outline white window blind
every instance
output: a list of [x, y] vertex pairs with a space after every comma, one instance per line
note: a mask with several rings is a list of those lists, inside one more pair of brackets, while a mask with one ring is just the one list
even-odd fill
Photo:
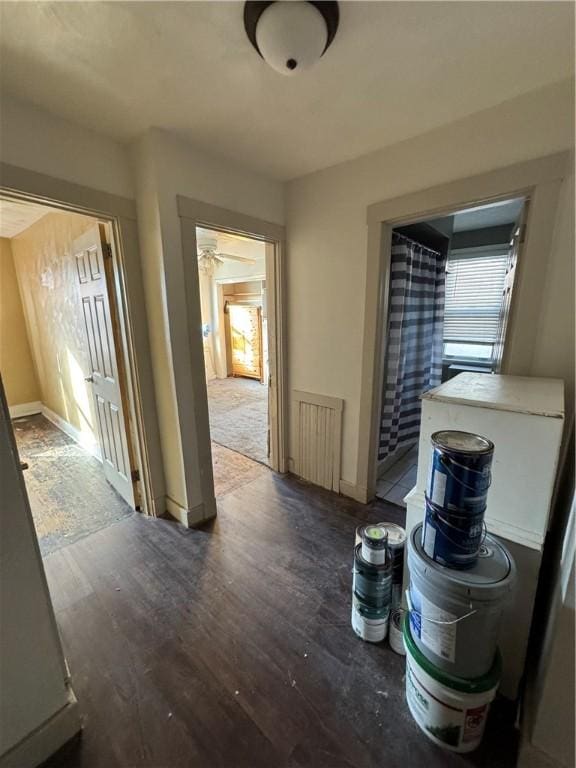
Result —
[[471, 250], [461, 254], [453, 253], [447, 263], [444, 333], [444, 342], [470, 342], [484, 344], [493, 344], [497, 341], [498, 335], [505, 277], [508, 260], [508, 249], [503, 248], [484, 250]]

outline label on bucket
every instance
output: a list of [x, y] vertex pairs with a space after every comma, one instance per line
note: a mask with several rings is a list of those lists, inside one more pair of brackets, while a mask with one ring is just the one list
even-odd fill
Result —
[[406, 671], [406, 697], [409, 708], [418, 725], [436, 741], [447, 745], [453, 748], [458, 748], [462, 738], [463, 711], [441, 701], [439, 697], [431, 695], [425, 687], [421, 684], [413, 670], [411, 664], [407, 664]]
[[453, 622], [457, 617], [453, 614], [440, 608], [425, 597], [410, 583], [410, 596], [414, 610], [410, 612], [410, 623], [413, 635], [420, 639], [421, 643], [438, 656], [452, 663], [455, 661], [457, 624], [441, 623], [436, 622]]
[[418, 725], [432, 741], [455, 752], [469, 752], [477, 747], [481, 742], [490, 704], [494, 697], [496, 687], [482, 693], [466, 693], [457, 691], [432, 677], [420, 666], [408, 649], [406, 669], [406, 698], [410, 711]]
[[471, 742], [476, 743], [481, 737], [483, 731], [489, 705], [485, 704], [484, 705], [468, 709], [465, 716], [465, 721], [463, 737], [463, 742], [467, 743]]

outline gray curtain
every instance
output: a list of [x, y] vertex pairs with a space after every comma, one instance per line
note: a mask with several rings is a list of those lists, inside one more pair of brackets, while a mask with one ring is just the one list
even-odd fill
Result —
[[399, 234], [393, 233], [391, 256], [389, 311], [380, 434], [378, 458], [382, 459], [403, 445], [418, 440], [420, 428], [420, 394], [441, 383], [442, 365], [445, 281], [446, 257]]

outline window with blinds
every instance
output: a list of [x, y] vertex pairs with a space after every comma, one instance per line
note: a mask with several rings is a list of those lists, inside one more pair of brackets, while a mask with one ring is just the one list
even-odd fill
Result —
[[480, 360], [485, 362], [492, 360], [495, 344], [498, 339], [504, 286], [508, 262], [508, 248], [504, 246], [498, 248], [480, 249], [452, 252], [447, 263], [444, 332], [444, 359]]

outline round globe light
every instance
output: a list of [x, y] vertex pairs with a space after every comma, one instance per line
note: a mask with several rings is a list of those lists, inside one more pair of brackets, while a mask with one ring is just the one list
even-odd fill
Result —
[[278, 0], [267, 7], [258, 20], [256, 28], [256, 42], [263, 59], [275, 70], [285, 75], [294, 75], [313, 66], [321, 57], [326, 47], [328, 39], [327, 25], [321, 13], [311, 3], [300, 0]]

